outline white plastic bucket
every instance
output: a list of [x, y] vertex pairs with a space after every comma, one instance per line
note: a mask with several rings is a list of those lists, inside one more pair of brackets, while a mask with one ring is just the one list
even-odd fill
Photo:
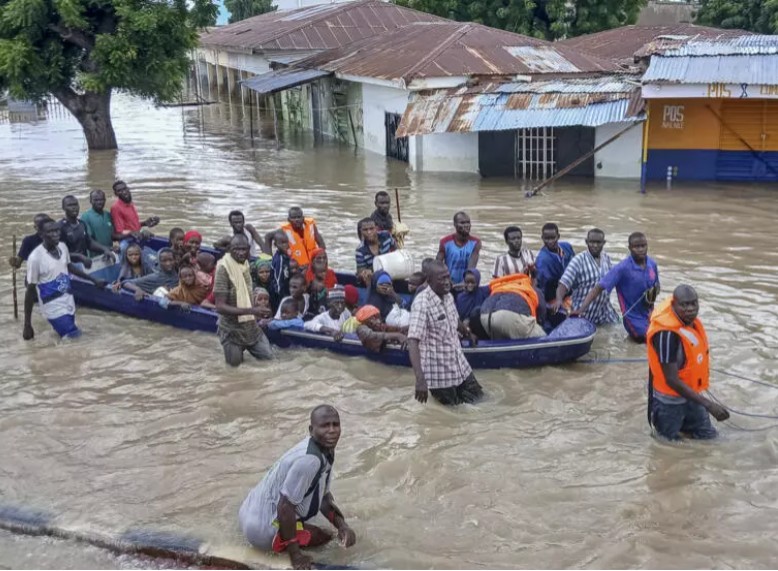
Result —
[[414, 272], [414, 263], [413, 258], [408, 250], [403, 249], [388, 253], [380, 256], [376, 256], [373, 261], [373, 267], [374, 273], [382, 270], [388, 273], [394, 280], [400, 280], [409, 278]]

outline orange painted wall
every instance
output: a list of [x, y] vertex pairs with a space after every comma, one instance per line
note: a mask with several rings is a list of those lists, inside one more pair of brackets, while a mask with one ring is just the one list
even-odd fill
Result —
[[648, 149], [677, 149], [714, 150], [719, 149], [721, 130], [720, 123], [706, 106], [710, 106], [720, 115], [721, 101], [708, 99], [649, 99], [650, 119], [648, 137]]

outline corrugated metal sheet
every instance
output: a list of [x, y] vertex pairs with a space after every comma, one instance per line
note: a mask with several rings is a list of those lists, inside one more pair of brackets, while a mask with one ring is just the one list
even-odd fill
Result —
[[379, 0], [363, 0], [346, 3], [321, 5], [290, 11], [267, 13], [228, 25], [209, 29], [199, 37], [202, 46], [252, 52], [287, 50], [322, 50], [340, 47], [362, 39], [373, 37], [385, 31], [419, 21], [446, 21], [439, 17]]
[[718, 83], [738, 83], [769, 85], [778, 85], [778, 55], [753, 55], [665, 57], [656, 55], [652, 57], [643, 79], [643, 83], [665, 82], [697, 84]]
[[612, 62], [580, 53], [576, 50], [557, 46], [545, 41], [477, 24], [446, 21], [439, 22], [415, 23], [345, 47], [321, 53], [298, 63], [303, 67], [325, 69], [339, 74], [409, 82], [414, 79], [449, 77], [535, 75], [540, 73], [575, 74], [614, 72], [620, 69]]
[[252, 77], [241, 82], [245, 87], [262, 94], [270, 94], [304, 84], [317, 79], [331, 75], [329, 72], [317, 70], [303, 70], [290, 68], [271, 72]]
[[484, 86], [419, 93], [412, 96], [398, 129], [398, 136], [421, 135], [433, 133], [495, 131], [537, 127], [559, 127], [580, 125], [593, 127], [614, 122], [642, 120], [642, 110], [635, 103], [635, 98], [639, 98], [640, 88], [628, 81], [612, 79], [599, 80], [605, 89], [597, 92], [597, 80], [580, 80], [567, 83], [557, 81], [521, 84], [489, 84]]
[[679, 24], [668, 26], [650, 26], [630, 25], [559, 41], [554, 45], [560, 45], [590, 53], [598, 57], [611, 59], [626, 65], [632, 64], [636, 55], [648, 44], [656, 41], [660, 37], [681, 39], [685, 41], [697, 39], [722, 39], [743, 36], [751, 33], [740, 30], [726, 30], [690, 24]]
[[658, 49], [655, 53], [667, 57], [676, 57], [731, 56], [742, 55], [746, 56], [761, 55], [778, 55], [778, 35], [751, 35], [715, 41], [688, 41], [676, 46], [670, 46], [663, 49]]

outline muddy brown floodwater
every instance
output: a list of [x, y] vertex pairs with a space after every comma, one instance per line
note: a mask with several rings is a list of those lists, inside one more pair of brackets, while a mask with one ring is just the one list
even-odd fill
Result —
[[[364, 567], [422, 568], [587, 567], [775, 567], [778, 557], [778, 432], [775, 421], [734, 416], [715, 444], [665, 445], [650, 439], [645, 412], [645, 364], [619, 362], [478, 373], [489, 398], [481, 405], [450, 410], [413, 401], [413, 372], [309, 350], [283, 350], [273, 362], [227, 370], [216, 338], [90, 310], [78, 311], [84, 337], [76, 343], [59, 343], [38, 315], [36, 340], [25, 343], [12, 316], [10, 274], [4, 260], [0, 286], [0, 493], [2, 501], [58, 513], [59, 521], [106, 530], [145, 527], [198, 535], [217, 545], [242, 543], [235, 516], [244, 496], [277, 457], [304, 434], [311, 405], [329, 401], [341, 411], [343, 427], [333, 490], [360, 539], [353, 549], [326, 548], [320, 559]], [[10, 254], [12, 234], [25, 235], [39, 210], [60, 217], [60, 198], [74, 192], [86, 211], [88, 189], [109, 187], [117, 176], [130, 182], [141, 215], [160, 215], [162, 232], [174, 226], [199, 229], [209, 242], [225, 233], [227, 212], [237, 207], [263, 232], [282, 221], [289, 206], [300, 204], [317, 219], [335, 267], [352, 268], [356, 220], [371, 212], [374, 192], [399, 186], [404, 221], [414, 230], [407, 243], [418, 259], [434, 253], [456, 210], [467, 210], [484, 245], [480, 267], [486, 271], [503, 247], [502, 228], [519, 222], [531, 247], [538, 249], [541, 224], [558, 221], [563, 237], [581, 251], [586, 230], [594, 225], [606, 230], [610, 255], [622, 259], [630, 231], [646, 231], [666, 293], [683, 281], [697, 286], [716, 368], [778, 384], [778, 267], [778, 187], [712, 185], [653, 190], [642, 197], [633, 182], [561, 183], [546, 195], [526, 201], [515, 185], [468, 176], [407, 173], [403, 165], [332, 144], [315, 146], [308, 136], [286, 133], [281, 151], [267, 138], [248, 143], [247, 123], [236, 108], [156, 109], [146, 102], [118, 97], [114, 106], [121, 151], [88, 156], [77, 123], [57, 118], [35, 124], [0, 124], [0, 252]], [[69, 543], [0, 534], [3, 565], [25, 567], [132, 567], [134, 563]], [[716, 373], [711, 384], [718, 397], [739, 410], [778, 415], [778, 391]], [[593, 349], [598, 359], [634, 359], [645, 355], [618, 326], [599, 331]]]

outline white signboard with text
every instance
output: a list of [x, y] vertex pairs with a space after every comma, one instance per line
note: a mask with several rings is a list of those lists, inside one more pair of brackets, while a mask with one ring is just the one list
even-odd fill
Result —
[[778, 85], [736, 84], [712, 83], [708, 84], [649, 84], [641, 86], [643, 99], [674, 98], [693, 98], [730, 99], [778, 99]]

